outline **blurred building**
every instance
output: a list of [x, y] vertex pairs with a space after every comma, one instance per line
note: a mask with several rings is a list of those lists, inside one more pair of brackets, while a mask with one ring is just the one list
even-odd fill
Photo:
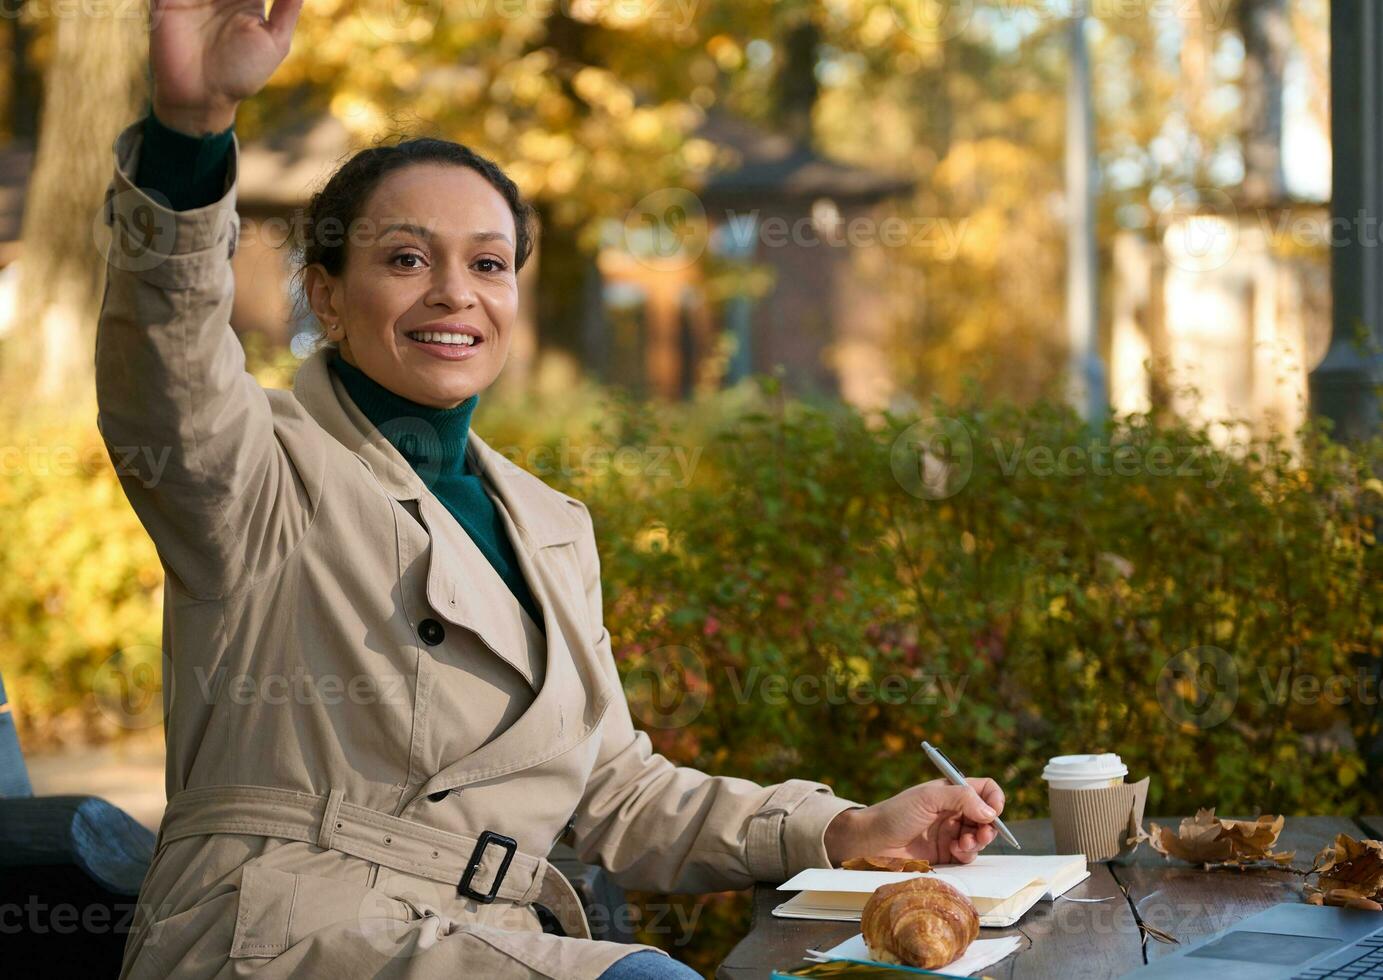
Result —
[[607, 377], [638, 377], [649, 395], [686, 397], [696, 384], [732, 383], [751, 373], [781, 372], [793, 390], [837, 395], [864, 407], [886, 405], [896, 386], [887, 355], [898, 320], [894, 252], [905, 243], [909, 225], [889, 211], [888, 201], [911, 190], [914, 182], [826, 159], [804, 141], [762, 129], [739, 117], [712, 110], [694, 135], [724, 149], [731, 165], [691, 177], [688, 189], [658, 192], [636, 206], [622, 224], [614, 221], [599, 258], [604, 294], [604, 341], [592, 357]]
[[1109, 388], [1112, 408], [1119, 413], [1169, 409], [1188, 420], [1240, 420], [1254, 436], [1295, 433], [1308, 414], [1307, 378], [1328, 349], [1331, 325], [1328, 205], [1287, 202], [1251, 204], [1223, 199], [1164, 218], [1152, 233], [1122, 232], [1113, 241]]

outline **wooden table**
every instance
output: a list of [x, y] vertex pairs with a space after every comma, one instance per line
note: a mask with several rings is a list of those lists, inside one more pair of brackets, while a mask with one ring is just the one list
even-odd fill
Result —
[[[1091, 876], [1066, 894], [1071, 898], [1106, 899], [1100, 902], [1040, 901], [1014, 928], [981, 930], [981, 939], [1018, 935], [1024, 940], [1016, 953], [983, 971], [998, 980], [1118, 978], [1148, 961], [1164, 956], [1276, 903], [1302, 900], [1303, 876], [1283, 870], [1207, 871], [1167, 859], [1144, 843], [1132, 854], [1111, 862], [1091, 863]], [[802, 952], [810, 947], [826, 949], [858, 933], [860, 923], [785, 919], [771, 916], [771, 909], [793, 894], [764, 883], [755, 888], [751, 929], [717, 970], [716, 980], [763, 980], [772, 969], [805, 965]], [[1293, 868], [1308, 869], [1318, 851], [1341, 831], [1357, 837], [1383, 838], [1383, 818], [1288, 817], [1277, 849], [1296, 851]], [[1050, 820], [1009, 821], [1008, 825], [1029, 855], [1055, 853]], [[1143, 936], [1142, 922], [1178, 938], [1180, 947]], [[1146, 818], [1144, 822], [1176, 827], [1182, 818]], [[995, 853], [1017, 853], [1000, 839], [988, 846]]]

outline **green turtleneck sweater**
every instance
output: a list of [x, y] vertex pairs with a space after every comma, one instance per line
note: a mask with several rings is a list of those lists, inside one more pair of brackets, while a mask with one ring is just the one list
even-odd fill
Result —
[[410, 401], [379, 384], [336, 353], [329, 360], [330, 367], [341, 380], [352, 400], [402, 455], [459, 522], [539, 627], [544, 626], [541, 610], [527, 586], [500, 515], [486, 491], [481, 476], [470, 470], [466, 454], [470, 417], [479, 399], [476, 394], [451, 409], [437, 409]]
[[[469, 470], [466, 452], [471, 416], [478, 400], [477, 394], [451, 409], [437, 409], [404, 399], [334, 353], [328, 362], [357, 406], [401, 454], [458, 521], [539, 627], [544, 627], [542, 613], [525, 580], [500, 515], [484, 487], [481, 476]], [[164, 194], [173, 210], [188, 210], [216, 202], [224, 193], [233, 128], [198, 138], [162, 126], [150, 108], [144, 120], [143, 139], [135, 177], [136, 186]]]

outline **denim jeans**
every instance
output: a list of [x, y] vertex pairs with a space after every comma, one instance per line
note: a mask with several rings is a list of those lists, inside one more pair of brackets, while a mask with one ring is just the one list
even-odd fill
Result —
[[701, 975], [690, 967], [669, 956], [665, 956], [650, 950], [639, 950], [620, 959], [600, 974], [598, 980], [702, 980]]

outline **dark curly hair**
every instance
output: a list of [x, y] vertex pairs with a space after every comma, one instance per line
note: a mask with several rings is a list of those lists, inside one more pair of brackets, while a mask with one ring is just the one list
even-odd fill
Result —
[[[440, 163], [470, 168], [480, 174], [503, 196], [513, 215], [516, 231], [514, 271], [519, 272], [532, 254], [536, 221], [534, 209], [522, 197], [516, 184], [492, 161], [460, 143], [433, 137], [415, 137], [391, 144], [373, 146], [356, 152], [334, 173], [323, 188], [311, 197], [300, 227], [293, 278], [299, 281], [309, 265], [320, 264], [332, 275], [340, 275], [345, 269], [350, 232], [366, 201], [387, 174], [415, 164]], [[298, 301], [303, 316], [310, 312], [305, 293], [300, 288]]]

